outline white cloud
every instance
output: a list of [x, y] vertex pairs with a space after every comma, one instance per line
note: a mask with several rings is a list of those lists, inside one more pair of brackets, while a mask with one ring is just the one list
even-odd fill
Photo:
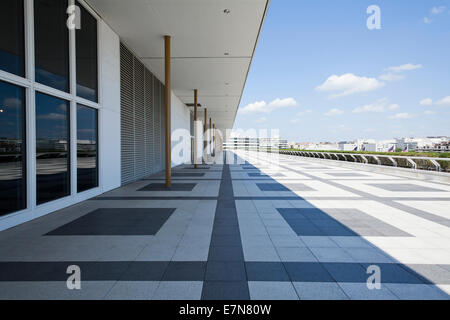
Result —
[[324, 115], [328, 117], [336, 116], [340, 115], [344, 113], [345, 112], [339, 109], [335, 108], [333, 109], [332, 109], [325, 113]]
[[450, 96], [447, 96], [443, 98], [435, 103], [436, 105], [445, 107], [449, 107], [450, 105]]
[[444, 12], [446, 8], [445, 6], [441, 6], [437, 7], [433, 7], [431, 10], [431, 13], [437, 15]]
[[410, 119], [414, 117], [415, 117], [415, 115], [407, 113], [398, 113], [394, 115], [389, 117], [389, 119]]
[[388, 102], [389, 102], [387, 98], [382, 98], [384, 99], [377, 100], [376, 102], [355, 108], [352, 112], [355, 113], [366, 113], [370, 112], [379, 113], [385, 112], [386, 109], [391, 110], [391, 111], [399, 109], [401, 107], [397, 104], [393, 104], [388, 106]]
[[386, 81], [390, 82], [403, 80], [406, 77], [403, 75], [391, 73], [386, 73], [388, 74], [384, 74], [379, 77], [380, 80]]
[[432, 115], [436, 114], [436, 112], [431, 110], [428, 110], [423, 113], [426, 115]]
[[66, 120], [66, 115], [57, 113], [49, 113], [49, 114], [37, 116], [38, 119], [47, 120]]
[[385, 98], [383, 98], [371, 104], [369, 104], [355, 108], [352, 112], [355, 113], [378, 112], [383, 112], [385, 111], [385, 107], [387, 103], [387, 99]]
[[398, 66], [393, 66], [388, 68], [387, 70], [393, 72], [397, 73], [405, 71], [410, 71], [422, 68], [422, 65], [420, 64], [413, 64], [410, 63], [406, 64]]
[[312, 110], [304, 110], [306, 111], [302, 111], [296, 114], [295, 118], [291, 119], [291, 123], [299, 123], [301, 121], [301, 117], [302, 117], [307, 114], [312, 113]]
[[270, 103], [269, 104], [269, 108], [274, 109], [276, 109], [286, 107], [293, 107], [298, 106], [298, 103], [293, 98], [289, 98], [281, 99], [278, 98], [276, 99]]
[[389, 106], [388, 105], [388, 109], [391, 111], [397, 110], [401, 107], [397, 104], [393, 104]]
[[262, 117], [254, 121], [257, 123], [264, 123], [268, 120], [267, 119], [266, 117]]
[[407, 63], [409, 64], [405, 64], [397, 66], [392, 66], [388, 68], [384, 69], [388, 72], [379, 77], [379, 79], [385, 81], [390, 82], [402, 80], [406, 77], [401, 73], [405, 72], [415, 70], [422, 68], [422, 64], [417, 64]]
[[363, 77], [357, 76], [351, 73], [348, 73], [340, 76], [336, 75], [330, 76], [324, 83], [316, 88], [317, 91], [328, 92], [338, 92], [330, 96], [330, 98], [335, 98], [349, 95], [362, 92], [366, 92], [370, 91], [375, 90], [384, 86], [384, 83], [380, 81], [375, 78]]
[[430, 14], [429, 16], [423, 18], [423, 22], [426, 24], [430, 24], [434, 21], [430, 18], [430, 15], [432, 15], [436, 16], [442, 13], [446, 10], [446, 7], [444, 6], [435, 6], [430, 10]]
[[420, 101], [420, 105], [424, 106], [428, 106], [433, 104], [433, 100], [431, 98], [427, 98], [425, 99], [424, 99]]
[[297, 117], [300, 117], [306, 114], [311, 113], [312, 113], [312, 110], [304, 110], [306, 111], [302, 111], [296, 114]]
[[264, 113], [269, 114], [277, 109], [288, 107], [294, 107], [299, 105], [293, 98], [289, 98], [281, 99], [277, 98], [268, 104], [264, 101], [258, 101], [247, 105], [238, 111], [242, 114], [247, 114]]
[[6, 107], [15, 108], [22, 106], [22, 100], [21, 100], [17, 98], [5, 98], [3, 101], [3, 102], [2, 106]]
[[267, 103], [264, 101], [258, 101], [247, 105], [239, 110], [239, 112], [243, 114], [247, 114], [256, 113], [265, 112], [267, 107]]

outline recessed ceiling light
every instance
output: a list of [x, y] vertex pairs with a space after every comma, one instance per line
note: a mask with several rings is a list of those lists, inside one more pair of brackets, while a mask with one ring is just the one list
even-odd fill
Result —
[[222, 11], [226, 14], [228, 14], [232, 11], [229, 9], [225, 9]]

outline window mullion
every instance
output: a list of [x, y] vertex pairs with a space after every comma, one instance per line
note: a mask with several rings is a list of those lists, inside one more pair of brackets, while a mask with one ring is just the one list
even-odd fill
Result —
[[[70, 93], [72, 97], [70, 101], [70, 171], [71, 193], [73, 196], [77, 194], [77, 125], [76, 110], [77, 106], [76, 99], [76, 89], [77, 85], [76, 74], [76, 29], [71, 29], [73, 30], [69, 30], [69, 67], [70, 89]], [[69, 0], [68, 2], [69, 6], [75, 5], [75, 0]]]

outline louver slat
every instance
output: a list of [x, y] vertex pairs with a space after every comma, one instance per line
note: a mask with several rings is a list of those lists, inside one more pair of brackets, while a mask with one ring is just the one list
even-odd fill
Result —
[[158, 172], [163, 169], [164, 157], [164, 86], [147, 68], [121, 43], [121, 161], [121, 177], [122, 185], [130, 183]]

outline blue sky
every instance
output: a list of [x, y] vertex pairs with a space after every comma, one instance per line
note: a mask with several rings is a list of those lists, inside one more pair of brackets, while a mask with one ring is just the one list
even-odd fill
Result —
[[[395, 137], [450, 135], [450, 0], [441, 1], [423, 0], [370, 0], [316, 0], [312, 1], [284, 0], [272, 0], [253, 61], [236, 120], [234, 129], [280, 129], [280, 136], [291, 141], [334, 141], [361, 138], [388, 139]], [[365, 12], [370, 5], [378, 5], [381, 10], [381, 30], [368, 30], [366, 23], [370, 15]]]

